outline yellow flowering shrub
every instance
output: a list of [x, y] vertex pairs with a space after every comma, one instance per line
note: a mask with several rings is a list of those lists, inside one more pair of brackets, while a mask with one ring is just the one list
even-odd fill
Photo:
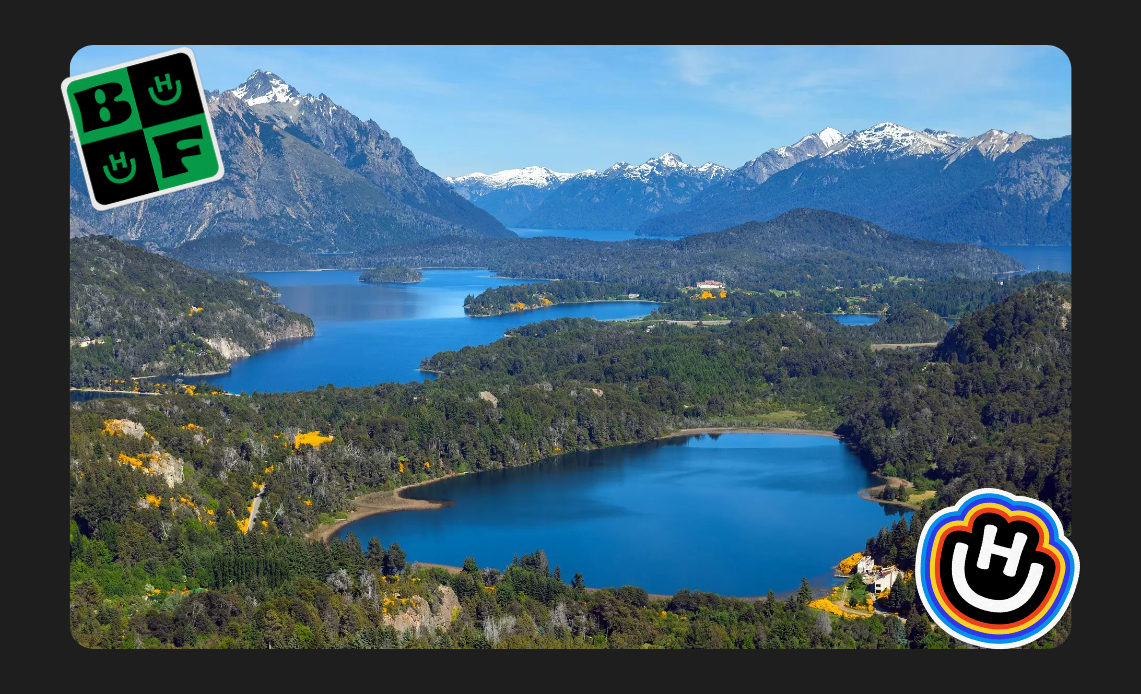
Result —
[[154, 470], [147, 466], [147, 461], [153, 461], [159, 459], [156, 454], [141, 453], [136, 457], [128, 456], [125, 452], [120, 452], [118, 460], [119, 464], [128, 464], [140, 470], [149, 474], [154, 474]]
[[319, 448], [322, 444], [334, 440], [333, 436], [322, 436], [318, 430], [306, 433], [300, 433], [295, 437], [294, 444], [295, 450], [302, 445], [311, 445], [315, 448]]
[[857, 565], [864, 555], [858, 552], [851, 555], [839, 563], [838, 568], [841, 573], [849, 574], [853, 572]]
[[871, 615], [853, 614], [845, 611], [830, 600], [826, 598], [820, 598], [808, 603], [808, 606], [814, 608], [822, 610], [828, 613], [837, 615], [847, 619], [854, 619], [865, 618]]

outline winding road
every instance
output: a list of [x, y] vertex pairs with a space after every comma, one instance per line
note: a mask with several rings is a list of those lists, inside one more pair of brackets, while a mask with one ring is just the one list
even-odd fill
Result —
[[251, 513], [246, 530], [247, 534], [253, 528], [264, 494], [264, 483], [253, 500]]

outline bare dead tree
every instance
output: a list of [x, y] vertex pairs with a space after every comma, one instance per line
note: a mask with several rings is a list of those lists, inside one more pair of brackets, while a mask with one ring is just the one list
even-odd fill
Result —
[[548, 621], [548, 633], [558, 638], [563, 638], [569, 634], [569, 621], [565, 602], [561, 601], [551, 610]]

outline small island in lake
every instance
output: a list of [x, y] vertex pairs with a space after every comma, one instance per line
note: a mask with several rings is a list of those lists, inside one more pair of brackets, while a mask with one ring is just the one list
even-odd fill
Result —
[[367, 270], [360, 275], [359, 281], [369, 283], [418, 283], [424, 279], [423, 275], [418, 269], [400, 266], [390, 266]]

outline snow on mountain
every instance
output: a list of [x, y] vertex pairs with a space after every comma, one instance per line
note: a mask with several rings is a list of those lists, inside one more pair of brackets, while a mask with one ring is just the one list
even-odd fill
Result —
[[828, 127], [819, 133], [809, 134], [794, 144], [771, 149], [741, 166], [735, 172], [761, 184], [774, 174], [807, 159], [823, 154], [833, 144], [843, 138], [838, 130]]
[[884, 122], [861, 131], [855, 131], [833, 145], [821, 156], [831, 156], [839, 154], [883, 154], [890, 158], [936, 154], [949, 154], [955, 150], [954, 146], [930, 134], [913, 130], [894, 123]]
[[921, 132], [952, 146], [957, 147], [967, 140], [967, 138], [942, 130], [938, 131], [927, 128]]
[[948, 158], [945, 168], [961, 157], [973, 150], [977, 151], [983, 156], [993, 161], [1006, 152], [1014, 153], [1026, 143], [1035, 140], [1032, 136], [1021, 133], [1007, 133], [1000, 130], [992, 129], [982, 134], [964, 141], [958, 147]]
[[457, 177], [446, 177], [445, 180], [454, 187], [461, 186], [471, 187], [480, 186], [488, 190], [494, 190], [523, 185], [541, 189], [556, 183], [560, 183], [578, 174], [556, 172], [544, 167], [531, 166], [519, 169], [510, 169], [488, 174], [477, 172]]
[[650, 159], [639, 165], [631, 165], [623, 161], [617, 162], [602, 173], [596, 172], [592, 175], [619, 175], [625, 178], [646, 181], [653, 177], [662, 177], [677, 173], [689, 176], [693, 176], [708, 181], [718, 180], [728, 174], [730, 169], [711, 162], [707, 162], [700, 166], [695, 166], [685, 163], [677, 154], [667, 152], [661, 156]]
[[826, 147], [830, 147], [844, 137], [840, 131], [830, 127], [827, 127], [817, 134], [817, 135]]
[[300, 93], [273, 73], [258, 69], [253, 72], [244, 83], [232, 91], [236, 96], [252, 106], [260, 104], [273, 103], [285, 103], [301, 97]]

